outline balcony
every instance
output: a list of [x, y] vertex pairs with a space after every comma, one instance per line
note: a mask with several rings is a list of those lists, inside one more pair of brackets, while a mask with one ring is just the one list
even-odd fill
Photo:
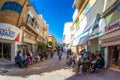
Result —
[[27, 29], [31, 32], [37, 35], [38, 35], [40, 34], [36, 31], [35, 27], [31, 26], [30, 23], [25, 23], [25, 25], [26, 29]]
[[79, 17], [86, 6], [88, 4], [89, 0], [74, 0], [73, 7], [74, 8], [78, 9], [78, 11], [79, 11], [77, 16], [75, 17], [74, 18], [73, 25], [75, 22]]
[[37, 40], [38, 41], [44, 42], [45, 41], [44, 37], [40, 36], [39, 36], [36, 38]]

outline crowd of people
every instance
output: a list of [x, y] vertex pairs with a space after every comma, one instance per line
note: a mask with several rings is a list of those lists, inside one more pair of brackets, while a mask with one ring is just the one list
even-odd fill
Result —
[[28, 67], [29, 64], [32, 64], [38, 62], [43, 61], [49, 58], [52, 58], [54, 55], [55, 53], [58, 57], [59, 62], [60, 61], [62, 57], [63, 51], [62, 49], [58, 49], [54, 50], [48, 50], [44, 51], [38, 50], [34, 52], [33, 52], [30, 50], [29, 50], [25, 53], [24, 53], [20, 50], [17, 51], [17, 54], [15, 58], [15, 64], [22, 68], [24, 67]]
[[[67, 53], [66, 61], [68, 65], [73, 67], [74, 71], [75, 69], [77, 73], [81, 73], [81, 74], [87, 70], [88, 69], [92, 69], [91, 72], [93, 73], [95, 72], [97, 68], [103, 68], [105, 63], [104, 60], [104, 59], [101, 54], [97, 51], [96, 52], [96, 56], [93, 52], [93, 54], [90, 52], [88, 52], [84, 49], [82, 50], [78, 53], [73, 53], [70, 48], [69, 50], [68, 48]], [[39, 50], [35, 51], [35, 53], [30, 50], [27, 50], [29, 51], [25, 54], [21, 52], [21, 50], [18, 51], [16, 56], [15, 59], [15, 63], [20, 67], [26, 67], [30, 64], [37, 63], [35, 62], [43, 61], [47, 59], [48, 59], [48, 57], [52, 58], [55, 53], [58, 57], [58, 60], [61, 61], [63, 52], [61, 49], [57, 49], [59, 50], [47, 50], [43, 52], [42, 52]]]
[[76, 53], [72, 54], [74, 53], [69, 49], [67, 52], [67, 63], [68, 65], [73, 67], [76, 71], [78, 73], [83, 74], [83, 71], [84, 73], [87, 69], [91, 69], [91, 72], [94, 73], [95, 72], [97, 68], [103, 68], [105, 63], [104, 60], [104, 59], [100, 53], [99, 54], [97, 50], [96, 52], [96, 56], [94, 53], [88, 52], [84, 49], [79, 52], [80, 53]]
[[30, 50], [27, 51], [27, 53], [22, 53], [21, 49], [20, 51], [19, 49], [15, 58], [15, 64], [19, 66], [20, 67], [26, 67], [30, 64], [32, 64], [38, 62], [43, 61], [47, 59], [48, 59], [48, 57], [52, 58], [54, 54], [55, 51], [51, 50], [47, 50], [42, 52], [43, 51], [38, 50], [34, 52], [33, 52]]

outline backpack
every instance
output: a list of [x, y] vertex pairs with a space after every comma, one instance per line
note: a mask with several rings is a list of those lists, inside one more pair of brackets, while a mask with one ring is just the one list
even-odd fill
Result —
[[83, 55], [84, 58], [88, 58], [89, 57], [88, 52], [85, 52]]

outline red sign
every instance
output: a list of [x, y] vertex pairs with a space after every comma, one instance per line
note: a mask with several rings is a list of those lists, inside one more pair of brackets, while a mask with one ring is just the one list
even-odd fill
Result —
[[120, 28], [120, 22], [118, 22], [113, 24], [109, 26], [106, 26], [105, 28], [105, 32], [113, 31], [114, 30]]

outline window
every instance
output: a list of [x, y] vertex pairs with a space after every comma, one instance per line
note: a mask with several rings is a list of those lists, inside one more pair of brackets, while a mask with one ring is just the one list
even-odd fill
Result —
[[28, 14], [26, 21], [27, 23], [31, 23], [31, 16]]
[[31, 15], [29, 13], [26, 19], [26, 23], [29, 23], [33, 28], [35, 24], [35, 19], [31, 17]]
[[33, 23], [35, 21], [33, 17], [32, 20]]
[[88, 3], [83, 12], [84, 15], [86, 15], [89, 11], [91, 7], [89, 3]]
[[2, 7], [1, 10], [9, 10], [17, 12], [19, 15], [21, 13], [22, 7], [21, 5], [15, 2], [5, 2]]
[[76, 27], [78, 27], [80, 23], [79, 18], [75, 21]]
[[18, 11], [16, 12], [21, 13], [22, 7], [21, 5], [17, 6], [16, 5], [15, 11]]
[[38, 25], [37, 23], [36, 28], [39, 29], [39, 24]]
[[120, 18], [120, 5], [118, 5], [115, 10], [113, 10], [110, 14], [105, 17], [107, 25], [108, 25], [112, 22], [113, 22], [119, 18]]

